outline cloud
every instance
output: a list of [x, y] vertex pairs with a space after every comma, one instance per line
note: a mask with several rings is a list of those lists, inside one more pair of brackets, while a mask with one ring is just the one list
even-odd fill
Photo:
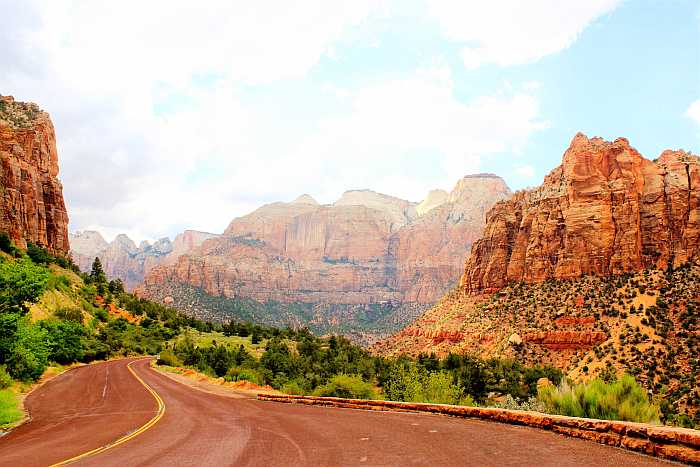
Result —
[[599, 17], [612, 11], [620, 4], [622, 0], [573, 0], [569, 1], [551, 0], [496, 0], [485, 2], [470, 0], [461, 1], [427, 0], [428, 14], [438, 22], [444, 35], [452, 41], [463, 44], [462, 59], [466, 69], [475, 69], [485, 64], [496, 64], [502, 66], [516, 65], [533, 62], [571, 46], [583, 30]]
[[531, 165], [524, 165], [516, 167], [515, 168], [515, 173], [520, 176], [524, 178], [532, 178], [534, 177], [536, 172], [534, 167]]
[[700, 124], [700, 99], [697, 100], [691, 104], [686, 112], [686, 116], [690, 118], [695, 121], [699, 126]]
[[[440, 61], [392, 75], [368, 75], [358, 82], [342, 83], [331, 79], [311, 85], [304, 80], [325, 57], [334, 52], [338, 61], [351, 32], [374, 16], [387, 14], [379, 2], [305, 2], [291, 8], [277, 2], [215, 2], [202, 9], [189, 2], [43, 2], [22, 4], [0, 0], [6, 26], [0, 32], [0, 41], [9, 48], [0, 55], [0, 92], [38, 103], [51, 113], [57, 132], [63, 185], [73, 229], [99, 229], [107, 238], [126, 231], [136, 240], [157, 238], [189, 228], [221, 232], [232, 218], [251, 211], [263, 203], [291, 199], [307, 191], [322, 202], [333, 202], [345, 189], [368, 188], [418, 201], [432, 188], [450, 188], [464, 174], [479, 171], [482, 157], [521, 149], [532, 133], [544, 128], [537, 99], [525, 88], [509, 87], [467, 100], [458, 98], [450, 67]], [[287, 95], [302, 80], [310, 90], [300, 99]]]
[[484, 155], [519, 151], [532, 133], [546, 127], [546, 123], [539, 119], [539, 101], [532, 96], [522, 93], [501, 93], [491, 96], [482, 96], [465, 103], [456, 98], [449, 66], [439, 65], [417, 70], [410, 76], [381, 82], [353, 91], [350, 112], [323, 119], [319, 124], [318, 130], [303, 142], [298, 157], [304, 157], [306, 167], [325, 175], [319, 182], [325, 194], [330, 195], [340, 188], [372, 188], [411, 200], [420, 200], [428, 190], [438, 187], [451, 189], [454, 182], [466, 174], [479, 171], [481, 159]]

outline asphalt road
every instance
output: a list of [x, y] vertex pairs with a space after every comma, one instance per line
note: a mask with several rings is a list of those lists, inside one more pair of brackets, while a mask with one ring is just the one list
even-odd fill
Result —
[[[113, 447], [75, 461], [73, 465], [112, 466], [161, 465], [216, 466], [287, 466], [378, 465], [573, 466], [601, 465], [638, 467], [670, 464], [660, 460], [582, 440], [567, 438], [553, 433], [530, 428], [426, 414], [376, 412], [261, 402], [253, 399], [216, 395], [184, 385], [151, 369], [147, 360], [121, 360], [78, 368], [56, 378], [29, 395], [25, 403], [33, 419], [0, 439], [0, 466], [45, 466], [60, 462], [112, 443], [126, 435], [130, 438]], [[165, 405], [159, 416], [158, 397]], [[153, 395], [135, 375], [153, 390]], [[126, 366], [131, 362], [133, 373]]]

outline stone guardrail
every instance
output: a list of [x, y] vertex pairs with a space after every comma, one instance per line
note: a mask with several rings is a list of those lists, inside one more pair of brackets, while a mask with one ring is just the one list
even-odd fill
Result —
[[593, 441], [603, 444], [627, 449], [649, 455], [700, 466], [700, 431], [687, 429], [628, 422], [580, 418], [524, 411], [425, 403], [419, 403], [306, 396], [266, 394], [257, 394], [258, 400], [335, 407], [385, 411], [424, 412], [528, 426], [547, 430], [564, 435]]

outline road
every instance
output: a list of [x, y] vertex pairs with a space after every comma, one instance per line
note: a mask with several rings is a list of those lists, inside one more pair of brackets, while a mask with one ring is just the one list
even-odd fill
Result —
[[[98, 466], [176, 465], [191, 466], [279, 466], [385, 465], [572, 466], [601, 465], [638, 467], [670, 464], [660, 460], [589, 442], [531, 428], [426, 414], [378, 412], [272, 403], [241, 397], [228, 397], [205, 392], [180, 383], [150, 368], [148, 360], [119, 360], [77, 368], [61, 375], [30, 394], [25, 403], [33, 419], [0, 439], [0, 466], [48, 466], [109, 444], [131, 433], [130, 438], [113, 447], [75, 461], [73, 465]], [[161, 398], [164, 408], [160, 413], [157, 398]]]

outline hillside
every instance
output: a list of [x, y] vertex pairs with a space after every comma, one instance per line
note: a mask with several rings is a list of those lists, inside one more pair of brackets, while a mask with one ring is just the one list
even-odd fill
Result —
[[332, 205], [320, 205], [307, 194], [290, 203], [273, 203], [232, 221], [222, 237], [209, 240], [171, 264], [161, 265], [150, 270], [137, 292], [145, 297], [172, 305], [196, 316], [220, 320], [255, 317], [255, 321], [274, 325], [308, 326], [318, 333], [340, 332], [361, 342], [368, 342], [399, 329], [432, 304], [457, 282], [472, 241], [477, 239], [483, 227], [485, 212], [497, 201], [508, 197], [509, 191], [502, 179], [493, 175], [482, 174], [463, 178], [448, 196], [430, 195], [422, 205], [366, 190], [347, 191]]
[[562, 165], [549, 174], [541, 187], [515, 194], [511, 199], [498, 203], [489, 211], [483, 238], [475, 243], [459, 285], [408, 327], [373, 348], [384, 355], [465, 352], [485, 357], [500, 356], [516, 358], [525, 363], [550, 363], [566, 371], [571, 378], [585, 378], [629, 371], [645, 384], [669, 414], [682, 413], [698, 422], [700, 375], [699, 346], [700, 275], [698, 237], [700, 181], [698, 157], [679, 151], [665, 151], [657, 161], [646, 160], [622, 138], [612, 143], [578, 134], [565, 154]]

